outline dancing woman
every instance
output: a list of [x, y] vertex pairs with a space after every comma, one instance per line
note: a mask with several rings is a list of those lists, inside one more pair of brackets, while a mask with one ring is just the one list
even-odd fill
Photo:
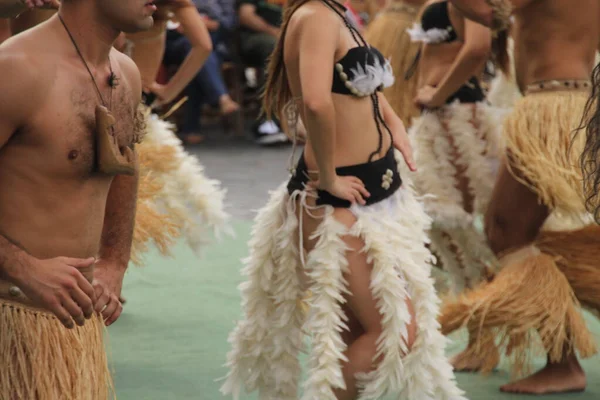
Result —
[[499, 126], [501, 111], [488, 105], [478, 77], [482, 74], [486, 61], [491, 57], [492, 39], [490, 29], [467, 19], [445, 0], [428, 2], [419, 21], [410, 31], [413, 40], [423, 43], [419, 55], [419, 87], [416, 102], [423, 107], [422, 116], [416, 120], [409, 134], [413, 141], [416, 159], [420, 167], [416, 180], [418, 190], [426, 196], [425, 209], [433, 220], [431, 233], [432, 248], [450, 275], [454, 291], [458, 293], [483, 279], [494, 258], [486, 243], [482, 234], [475, 229], [474, 220], [485, 212], [493, 186], [501, 150]]
[[394, 81], [388, 61], [368, 44], [344, 16], [345, 8], [335, 0], [292, 0], [288, 4], [279, 41], [270, 63], [264, 104], [267, 114], [286, 114], [292, 128], [300, 115], [306, 124], [308, 135], [307, 145], [288, 182], [279, 187], [257, 217], [245, 270], [248, 281], [242, 285], [244, 316], [230, 336], [232, 349], [228, 356], [229, 374], [221, 391], [237, 398], [242, 390], [260, 392], [261, 399], [296, 400], [301, 370], [298, 357], [306, 331], [312, 338], [307, 381], [301, 399], [378, 399], [388, 392], [407, 398], [463, 399], [444, 354], [445, 340], [439, 332], [436, 317], [439, 302], [433, 287], [426, 232], [429, 220], [414, 195], [408, 176], [400, 176], [401, 164], [405, 162], [413, 172], [415, 167], [404, 127], [380, 92]]

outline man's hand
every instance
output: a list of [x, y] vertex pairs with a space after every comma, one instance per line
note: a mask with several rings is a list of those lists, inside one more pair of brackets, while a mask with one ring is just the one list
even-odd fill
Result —
[[437, 90], [433, 87], [428, 85], [423, 87], [418, 90], [417, 95], [415, 99], [415, 103], [419, 106], [429, 108], [436, 108], [441, 106], [445, 104], [445, 99], [440, 99], [436, 98]]
[[95, 311], [102, 314], [106, 326], [112, 325], [120, 316], [123, 310], [123, 306], [119, 299], [121, 294], [122, 285], [124, 276], [123, 274], [125, 270], [121, 268], [115, 268], [110, 261], [99, 260], [94, 271], [94, 277], [93, 286], [96, 298], [95, 307]]
[[155, 82], [149, 86], [149, 91], [155, 94], [156, 98], [154, 102], [149, 106], [153, 109], [161, 107], [166, 105], [174, 101], [176, 97], [169, 93], [169, 88], [165, 85], [160, 84]]
[[95, 299], [94, 289], [89, 281], [91, 277], [95, 262], [95, 258], [82, 259], [64, 257], [42, 260], [34, 259], [18, 272], [13, 281], [21, 290], [35, 305], [51, 311], [68, 330], [74, 328], [74, 321], [78, 326], [83, 326], [86, 319], [90, 319], [94, 311], [93, 307]]
[[60, 1], [58, 0], [21, 0], [21, 1], [27, 8], [31, 9], [35, 8], [52, 9], [58, 9], [60, 5]]

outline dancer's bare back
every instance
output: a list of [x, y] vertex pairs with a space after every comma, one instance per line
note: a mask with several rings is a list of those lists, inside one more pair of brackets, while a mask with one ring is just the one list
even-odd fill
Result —
[[[85, 258], [97, 256], [100, 246], [105, 206], [113, 177], [97, 173], [95, 149], [95, 108], [100, 101], [89, 75], [59, 21], [55, 17], [48, 22], [10, 39], [0, 47], [0, 75], [6, 78], [0, 80], [0, 187], [0, 233], [36, 258], [44, 259], [62, 256]], [[136, 110], [140, 100], [141, 86], [139, 75], [135, 66], [127, 57], [113, 50], [111, 56], [113, 70], [120, 79], [120, 83], [113, 91], [112, 110], [116, 120], [115, 131], [120, 146], [130, 146], [134, 138]], [[95, 75], [104, 97], [110, 102], [110, 90], [106, 77], [109, 69], [107, 65], [99, 69]]]
[[571, 0], [514, 0], [515, 8], [515, 22], [512, 33], [515, 39], [515, 62], [517, 79], [521, 89], [534, 82], [551, 79], [588, 79], [593, 68], [595, 52], [600, 42], [600, 2], [596, 0], [579, 0], [575, 3]]

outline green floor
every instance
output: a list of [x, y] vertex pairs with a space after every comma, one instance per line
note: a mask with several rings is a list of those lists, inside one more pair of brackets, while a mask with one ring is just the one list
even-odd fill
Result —
[[[246, 245], [250, 228], [250, 223], [238, 223], [236, 227], [237, 237], [207, 249], [203, 258], [198, 259], [183, 245], [176, 247], [173, 259], [166, 259], [153, 254], [147, 256], [147, 266], [143, 268], [132, 268], [126, 278], [124, 294], [128, 300], [123, 317], [110, 329], [110, 344], [115, 374], [117, 393], [119, 400], [206, 400], [221, 399], [218, 379], [225, 374], [223, 365], [228, 348], [227, 335], [240, 313], [237, 286], [240, 281], [240, 259], [246, 255]], [[507, 395], [498, 392], [497, 387], [507, 380], [506, 372], [502, 371], [488, 378], [467, 374], [458, 374], [459, 384], [470, 399], [505, 399], [510, 400], [528, 399], [532, 397]], [[552, 399], [574, 399], [585, 400], [600, 399], [600, 356], [583, 363], [588, 376], [588, 390], [581, 394], [548, 396]], [[600, 324], [596, 319], [588, 318], [594, 331], [600, 334]], [[461, 347], [460, 334], [449, 352], [454, 352]], [[242, 397], [254, 400], [256, 395]]]

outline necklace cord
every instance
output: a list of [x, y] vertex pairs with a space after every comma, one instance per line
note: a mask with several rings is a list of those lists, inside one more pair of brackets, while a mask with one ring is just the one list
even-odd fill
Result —
[[[114, 86], [110, 85], [110, 105], [107, 104], [103, 96], [95, 78], [89, 67], [74, 38], [60, 14], [57, 15], [59, 19], [70, 39], [79, 57], [83, 63], [87, 70], [91, 78], [98, 95], [101, 101], [103, 106], [107, 107], [112, 110], [113, 87]], [[109, 76], [114, 77], [111, 60], [109, 55], [109, 67], [111, 75]]]

